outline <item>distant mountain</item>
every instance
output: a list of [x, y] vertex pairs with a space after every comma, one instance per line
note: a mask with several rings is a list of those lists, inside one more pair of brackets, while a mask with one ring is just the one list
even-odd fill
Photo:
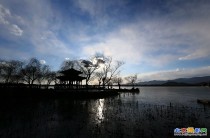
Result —
[[181, 83], [172, 81], [169, 81], [165, 83], [160, 86], [191, 86], [192, 84], [185, 83]]
[[161, 85], [167, 82], [167, 81], [153, 80], [154, 81], [141, 82], [140, 82], [136, 84], [145, 85]]
[[202, 84], [209, 83], [210, 81], [210, 76], [205, 76], [203, 77], [184, 78], [180, 78], [172, 80], [168, 80], [164, 81], [160, 80], [155, 80], [144, 82], [140, 82], [136, 84], [143, 85], [165, 85], [163, 86], [168, 85], [182, 85], [180, 86], [189, 85]]
[[205, 77], [200, 77], [186, 78], [175, 79], [174, 81], [177, 82], [182, 83], [195, 84], [205, 82], [210, 82], [210, 76], [203, 76]]

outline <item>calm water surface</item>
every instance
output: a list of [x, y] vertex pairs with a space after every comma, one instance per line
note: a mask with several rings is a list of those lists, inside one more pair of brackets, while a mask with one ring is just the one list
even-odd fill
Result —
[[[26, 138], [31, 137], [44, 138], [48, 137], [52, 138], [85, 137], [100, 137], [104, 138], [115, 137], [166, 137], [173, 136], [174, 127], [187, 127], [191, 126], [196, 127], [207, 127], [210, 131], [210, 108], [208, 107], [204, 110], [203, 105], [197, 104], [196, 99], [210, 99], [210, 88], [202, 87], [140, 87], [140, 94], [127, 94], [123, 93], [118, 96], [103, 99], [81, 100], [75, 100], [66, 98], [64, 99], [47, 99], [43, 100], [29, 99], [13, 99], [1, 101], [0, 108], [0, 138]], [[170, 102], [175, 106], [169, 107]], [[184, 109], [183, 105], [187, 106]]]
[[155, 104], [164, 105], [169, 105], [171, 101], [171, 103], [183, 105], [198, 107], [202, 106], [199, 104], [197, 104], [197, 99], [209, 99], [210, 101], [210, 88], [208, 87], [138, 87], [140, 90], [140, 94], [134, 94], [136, 95], [129, 94], [131, 95], [125, 95], [125, 97], [122, 93], [121, 96], [122, 100], [127, 101], [137, 101], [141, 103]]

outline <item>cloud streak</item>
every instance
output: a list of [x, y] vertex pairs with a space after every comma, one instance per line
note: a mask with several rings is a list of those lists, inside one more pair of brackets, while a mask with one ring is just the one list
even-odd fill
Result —
[[178, 67], [178, 69], [162, 71], [153, 72], [147, 73], [143, 73], [138, 75], [139, 81], [140, 81], [144, 82], [143, 81], [160, 80], [171, 80], [179, 78], [187, 78], [196, 77], [205, 76], [209, 76], [210, 72], [210, 66], [204, 66], [206, 67], [193, 68], [183, 69], [179, 69]]
[[[87, 53], [92, 54], [98, 51], [122, 60], [125, 60], [130, 63], [134, 63], [151, 65], [158, 66], [166, 66], [173, 62], [181, 62], [185, 60], [192, 60], [204, 58], [208, 58], [210, 55], [210, 49], [209, 45], [210, 41], [210, 36], [208, 30], [210, 30], [210, 25], [209, 27], [210, 20], [207, 14], [203, 14], [209, 11], [210, 6], [197, 5], [188, 3], [178, 8], [171, 5], [171, 10], [169, 14], [162, 15], [157, 13], [154, 17], [148, 19], [144, 19], [140, 16], [133, 22], [120, 25], [117, 29], [113, 29], [113, 30], [103, 37], [103, 41], [99, 41], [94, 43], [86, 44], [83, 49], [83, 53]], [[186, 8], [189, 8], [189, 11], [185, 11]]]
[[10, 10], [4, 7], [0, 4], [0, 24], [3, 24], [5, 28], [6, 28], [11, 31], [10, 32], [10, 33], [16, 36], [22, 36], [23, 32], [23, 31], [17, 24], [13, 23], [11, 23], [15, 21], [10, 21], [10, 18], [16, 18], [16, 16], [11, 14]]
[[185, 1], [186, 2], [174, 1], [136, 1], [118, 0], [114, 1], [110, 0], [105, 1], [91, 0], [76, 0], [78, 1], [67, 0], [55, 3], [49, 0], [44, 0], [31, 1], [21, 0], [17, 2], [16, 0], [6, 1], [0, 0], [0, 39], [4, 40], [0, 42], [0, 48], [7, 49], [7, 53], [11, 53], [15, 49], [20, 52], [25, 56], [37, 56], [56, 66], [55, 61], [61, 63], [66, 57], [72, 58], [79, 57], [89, 57], [98, 52], [103, 53], [108, 56], [112, 56], [115, 60], [122, 60], [126, 62], [126, 72], [132, 71], [153, 72], [157, 70], [170, 70], [174, 68], [188, 68], [195, 67], [195, 64], [202, 63], [198, 67], [209, 66], [210, 52], [210, 34], [208, 30], [210, 30], [210, 19], [208, 14], [210, 7], [209, 2]]
[[23, 30], [18, 27], [17, 25], [13, 24], [11, 28], [11, 33], [17, 36], [21, 36], [23, 34]]

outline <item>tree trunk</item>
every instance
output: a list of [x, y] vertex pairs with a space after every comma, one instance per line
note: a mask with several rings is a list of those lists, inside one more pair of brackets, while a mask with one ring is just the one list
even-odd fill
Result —
[[32, 88], [34, 81], [35, 80], [32, 80], [30, 86], [30, 88]]
[[121, 89], [121, 87], [120, 83], [118, 83], [119, 89]]
[[105, 89], [105, 83], [103, 81], [103, 89]]
[[98, 88], [99, 89], [100, 89], [101, 81], [99, 81]]
[[88, 92], [88, 80], [86, 78], [86, 89]]

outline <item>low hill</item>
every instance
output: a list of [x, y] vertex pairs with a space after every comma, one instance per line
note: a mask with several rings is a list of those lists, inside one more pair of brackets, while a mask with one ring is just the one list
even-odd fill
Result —
[[155, 80], [144, 82], [140, 82], [136, 84], [138, 85], [164, 85], [162, 86], [170, 85], [175, 86], [179, 85], [183, 86], [190, 85], [208, 85], [210, 82], [210, 76], [203, 76], [205, 77], [200, 77], [184, 78], [180, 78], [172, 80], [165, 80], [167, 81], [159, 80]]

